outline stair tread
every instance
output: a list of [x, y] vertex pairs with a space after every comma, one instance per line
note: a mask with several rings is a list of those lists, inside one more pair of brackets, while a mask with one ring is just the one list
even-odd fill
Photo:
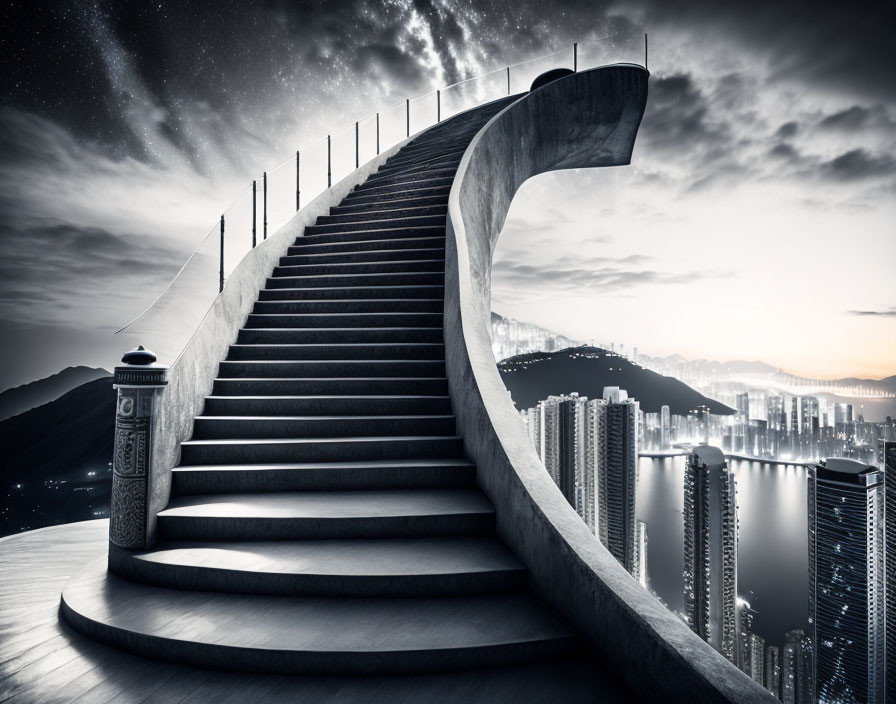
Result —
[[158, 514], [160, 520], [167, 518], [210, 518], [323, 519], [342, 519], [469, 514], [494, 514], [494, 509], [481, 490], [462, 488], [440, 488], [436, 489], [396, 489], [259, 493], [248, 495], [223, 494], [176, 496], [172, 498], [167, 508]]
[[456, 649], [481, 649], [491, 646], [547, 640], [573, 641], [575, 633], [559, 615], [531, 594], [525, 593], [436, 598], [424, 597], [402, 598], [379, 597], [345, 599], [196, 592], [143, 585], [106, 572], [105, 557], [94, 562], [66, 585], [63, 597], [65, 607], [78, 613], [81, 617], [110, 628], [180, 644], [188, 642], [238, 652], [242, 649], [318, 653], [411, 653], [415, 651], [449, 652]]
[[215, 445], [251, 445], [274, 444], [293, 444], [297, 445], [315, 443], [343, 443], [429, 441], [459, 440], [458, 436], [444, 435], [446, 436], [417, 435], [411, 436], [401, 435], [399, 436], [356, 436], [325, 438], [244, 438], [210, 439], [194, 439], [183, 441], [182, 445], [204, 446]]
[[176, 566], [193, 566], [210, 569], [287, 574], [311, 574], [352, 576], [431, 575], [524, 569], [521, 563], [494, 537], [467, 536], [462, 538], [456, 537], [354, 539], [332, 539], [300, 541], [220, 541], [213, 544], [197, 541], [160, 542], [152, 551], [134, 554], [136, 559]]
[[300, 469], [353, 469], [410, 467], [427, 466], [469, 468], [474, 466], [469, 460], [448, 458], [442, 459], [424, 459], [417, 460], [402, 459], [386, 460], [347, 461], [284, 463], [180, 466], [173, 468], [173, 472], [244, 471], [263, 471]]
[[[454, 418], [454, 414], [436, 414], [426, 415], [416, 414], [364, 415], [345, 415], [341, 414], [333, 415], [326, 415], [320, 414], [310, 415], [213, 415], [202, 414], [195, 416], [195, 420], [212, 421], [235, 421], [242, 420], [265, 421], [285, 421], [308, 420], [330, 421], [343, 420], [373, 420], [384, 421], [402, 419], [412, 419], [429, 420]], [[271, 398], [289, 398], [287, 397], [267, 397]]]
[[423, 226], [415, 226], [373, 229], [349, 231], [337, 233], [325, 233], [308, 235], [304, 235], [298, 240], [312, 240], [316, 238], [331, 237], [337, 235], [381, 233], [390, 232], [427, 230], [438, 231], [445, 231], [445, 226], [421, 225]]

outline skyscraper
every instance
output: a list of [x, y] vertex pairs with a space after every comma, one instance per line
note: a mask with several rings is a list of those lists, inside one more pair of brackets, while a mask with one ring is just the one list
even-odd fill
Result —
[[740, 609], [737, 599], [737, 542], [736, 481], [733, 473], [729, 472], [724, 456], [719, 448], [703, 445], [695, 448], [688, 457], [685, 476], [684, 497], [684, 598], [687, 621], [694, 632], [708, 642], [733, 663], [740, 664]]
[[574, 393], [569, 396], [564, 396], [559, 403], [558, 416], [558, 434], [559, 440], [558, 463], [558, 485], [569, 503], [573, 506], [589, 527], [593, 527], [593, 520], [589, 520], [589, 505], [592, 493], [593, 477], [586, 475], [585, 448], [585, 404], [587, 399]]
[[819, 702], [855, 701], [870, 704], [883, 704], [885, 700], [885, 576], [884, 553], [884, 473], [876, 467], [843, 458], [831, 458], [819, 463], [808, 475], [815, 509], [810, 513], [810, 559], [814, 561], [814, 569], [810, 568], [811, 636], [815, 652], [816, 694]]
[[660, 449], [664, 450], [669, 448], [671, 445], [671, 420], [670, 407], [667, 405], [662, 405], [660, 411]]
[[604, 458], [601, 468], [605, 473], [605, 479], [600, 480], [600, 486], [607, 488], [600, 497], [600, 514], [607, 517], [607, 539], [606, 546], [614, 556], [630, 573], [634, 573], [634, 567], [636, 522], [635, 515], [635, 498], [637, 482], [638, 445], [637, 424], [639, 405], [634, 399], [628, 398], [627, 392], [616, 387], [604, 387], [603, 398], [606, 404], [598, 407], [606, 414], [606, 440]]
[[765, 642], [763, 638], [757, 634], [751, 632], [749, 643], [748, 675], [760, 685], [764, 685], [765, 671]]
[[890, 699], [896, 698], [896, 442], [887, 441], [883, 443], [883, 463], [885, 475], [885, 506], [887, 546], [886, 555], [886, 690]]
[[633, 575], [644, 588], [647, 588], [648, 583], [647, 574], [647, 555], [648, 541], [647, 524], [642, 521], [636, 521], [636, 528], [635, 550]]
[[785, 633], [786, 643], [782, 652], [781, 673], [781, 701], [785, 704], [811, 704], [815, 701], [814, 688], [812, 677], [812, 662], [813, 654], [810, 640], [803, 630], [797, 629]]
[[780, 685], [780, 679], [781, 671], [779, 655], [779, 650], [777, 646], [768, 646], [766, 650], [765, 659], [764, 685], [767, 690], [776, 697], [780, 699], [781, 694]]

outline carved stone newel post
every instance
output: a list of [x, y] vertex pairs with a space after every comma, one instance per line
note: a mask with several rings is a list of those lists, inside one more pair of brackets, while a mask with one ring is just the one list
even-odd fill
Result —
[[113, 458], [113, 479], [111, 501], [110, 541], [121, 548], [138, 549], [148, 548], [149, 497], [152, 478], [152, 419], [162, 391], [167, 383], [167, 366], [155, 364], [156, 356], [141, 346], [122, 357], [123, 366], [115, 367], [115, 387], [118, 392]]

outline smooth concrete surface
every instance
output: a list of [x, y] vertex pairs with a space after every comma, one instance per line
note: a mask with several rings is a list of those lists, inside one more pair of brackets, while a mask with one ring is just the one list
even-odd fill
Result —
[[776, 701], [771, 695], [700, 639], [631, 577], [590, 532], [550, 478], [532, 448], [496, 368], [490, 341], [490, 284], [492, 256], [512, 198], [525, 179], [552, 170], [629, 164], [646, 102], [648, 74], [642, 66], [616, 65], [581, 72], [546, 85], [508, 106], [478, 133], [464, 154], [450, 193], [446, 251], [445, 328], [447, 374], [455, 413], [467, 456], [478, 465], [478, 482], [495, 505], [499, 535], [530, 570], [530, 584], [584, 634], [597, 656], [645, 700], [694, 704], [725, 702], [747, 704]]
[[160, 542], [153, 551], [117, 556], [118, 548], [110, 548], [110, 561], [117, 560], [116, 573], [134, 581], [181, 589], [314, 596], [443, 596], [524, 590], [526, 583], [526, 570], [494, 536], [440, 537], [434, 538], [409, 538], [294, 541]]
[[330, 677], [322, 676], [279, 676], [197, 668], [140, 657], [100, 643], [79, 634], [59, 619], [59, 596], [66, 581], [86, 564], [104, 555], [107, 549], [108, 521], [100, 520], [47, 528], [0, 539], [0, 700], [17, 704], [96, 704], [114, 702], [168, 704], [247, 704], [291, 702], [338, 702], [342, 704], [491, 703], [554, 702], [621, 704], [631, 697], [588, 659], [574, 658], [515, 666], [423, 675]]
[[453, 597], [361, 598], [304, 597], [204, 592], [161, 588], [124, 579], [106, 570], [106, 559], [101, 557], [66, 583], [60, 608], [66, 620], [80, 631], [105, 642], [145, 656], [194, 665], [233, 670], [327, 675], [421, 672], [460, 669], [482, 665], [499, 666], [510, 663], [565, 656], [577, 647], [575, 632], [556, 612], [530, 593], [492, 594]]

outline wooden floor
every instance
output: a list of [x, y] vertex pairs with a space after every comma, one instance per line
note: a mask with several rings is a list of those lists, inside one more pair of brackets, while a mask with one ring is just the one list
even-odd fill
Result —
[[58, 702], [145, 702], [222, 703], [282, 702], [506, 702], [629, 702], [632, 698], [584, 659], [517, 667], [421, 676], [387, 677], [298, 677], [253, 675], [206, 670], [154, 661], [123, 653], [80, 636], [58, 620], [59, 595], [67, 579], [89, 562], [106, 554], [108, 521], [91, 521], [27, 532], [0, 540], [0, 702], [33, 702], [43, 704]]

